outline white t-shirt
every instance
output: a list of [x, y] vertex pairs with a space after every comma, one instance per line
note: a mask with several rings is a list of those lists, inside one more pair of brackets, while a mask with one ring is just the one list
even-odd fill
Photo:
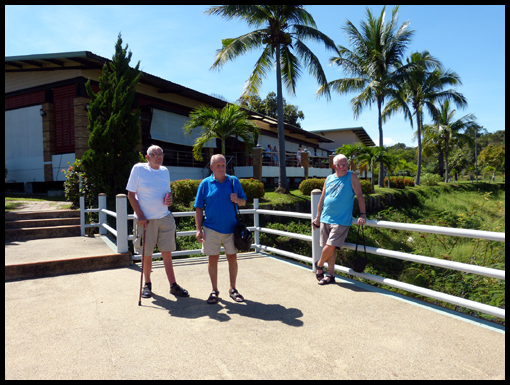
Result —
[[167, 168], [162, 166], [157, 170], [150, 167], [148, 163], [139, 163], [133, 166], [126, 188], [129, 191], [134, 192], [140, 206], [144, 214], [147, 219], [158, 219], [168, 215], [169, 211], [168, 207], [164, 203], [164, 198], [165, 194], [171, 191], [170, 184], [170, 176]]

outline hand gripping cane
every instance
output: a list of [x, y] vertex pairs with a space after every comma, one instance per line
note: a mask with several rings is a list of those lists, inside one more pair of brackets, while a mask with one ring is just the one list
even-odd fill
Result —
[[145, 245], [146, 233], [146, 228], [144, 227], [142, 242], [143, 243], [142, 248], [142, 262], [141, 275], [140, 282], [139, 299], [138, 306], [141, 306], [142, 285], [143, 280], [144, 268], [143, 270], [144, 264]]

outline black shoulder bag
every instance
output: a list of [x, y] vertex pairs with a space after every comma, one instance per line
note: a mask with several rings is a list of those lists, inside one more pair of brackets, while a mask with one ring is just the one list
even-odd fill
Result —
[[[250, 251], [253, 240], [253, 237], [251, 232], [244, 223], [239, 213], [237, 204], [234, 202], [234, 208], [236, 215], [237, 223], [234, 229], [234, 243], [236, 248], [240, 251]], [[231, 178], [232, 188], [232, 192], [235, 193], [234, 188], [234, 184], [232, 176]]]
[[362, 228], [362, 226], [358, 226], [358, 230], [356, 243], [355, 254], [355, 259], [353, 269], [354, 271], [359, 273], [363, 273], [366, 266], [368, 262], [368, 260], [366, 252], [366, 245], [365, 241], [364, 230], [362, 230], [362, 234], [364, 246], [364, 253], [365, 257], [364, 257], [360, 255], [358, 257], [358, 248], [359, 238], [360, 228]]

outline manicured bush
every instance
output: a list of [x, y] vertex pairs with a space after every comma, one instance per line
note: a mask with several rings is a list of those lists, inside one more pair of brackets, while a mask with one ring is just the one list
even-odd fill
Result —
[[322, 190], [324, 184], [325, 178], [321, 178], [319, 179], [306, 179], [301, 182], [299, 186], [299, 191], [304, 195], [311, 195], [311, 193], [314, 189], [318, 189]]
[[240, 182], [244, 192], [249, 200], [253, 200], [255, 198], [260, 198], [264, 197], [265, 193], [264, 186], [262, 182], [256, 179], [251, 178], [249, 179], [240, 179]]
[[362, 188], [362, 193], [365, 194], [370, 194], [374, 193], [373, 187], [371, 181], [372, 180], [364, 179], [360, 179], [360, 183]]
[[172, 199], [173, 197], [173, 204], [179, 204], [183, 205], [188, 206], [193, 203], [196, 196], [199, 184], [203, 180], [184, 179], [186, 180], [178, 180], [171, 183]]
[[[400, 189], [405, 189], [404, 181], [402, 177], [398, 177], [392, 176], [390, 182], [391, 180], [391, 188]], [[388, 187], [388, 177], [385, 177], [384, 182], [384, 186], [387, 187]]]

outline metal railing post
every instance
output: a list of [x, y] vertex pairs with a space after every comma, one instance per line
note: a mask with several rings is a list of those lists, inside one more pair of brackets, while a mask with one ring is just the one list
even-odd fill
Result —
[[[312, 257], [313, 265], [312, 263], [313, 272], [316, 273], [315, 262], [319, 261], [321, 256], [322, 251], [322, 247], [320, 245], [320, 231], [318, 228], [316, 231], [311, 223], [312, 231]], [[313, 222], [317, 215], [318, 210], [318, 206], [322, 192], [322, 191], [318, 189], [314, 189], [311, 193], [311, 222]]]
[[117, 242], [117, 253], [126, 253], [129, 251], [128, 246], [128, 236], [127, 213], [127, 196], [124, 194], [118, 194], [116, 197], [116, 212], [117, 216], [116, 220]]
[[107, 209], [107, 198], [105, 193], [100, 193], [98, 197], [99, 219], [99, 234], [102, 235], [107, 235], [107, 229], [103, 227], [103, 224], [106, 223], [107, 219], [107, 214], [102, 210]]
[[[257, 211], [255, 211], [254, 213], [254, 217], [255, 237], [255, 243], [256, 247], [255, 248], [255, 252], [259, 252], [260, 250], [261, 249], [257, 246], [260, 244], [260, 234], [258, 230], [256, 229], [260, 226], [259, 221], [259, 215]], [[259, 200], [258, 198], [254, 198], [254, 209], [258, 211], [259, 205]]]
[[85, 236], [85, 198], [82, 194], [79, 199], [80, 203], [80, 232], [81, 236]]

